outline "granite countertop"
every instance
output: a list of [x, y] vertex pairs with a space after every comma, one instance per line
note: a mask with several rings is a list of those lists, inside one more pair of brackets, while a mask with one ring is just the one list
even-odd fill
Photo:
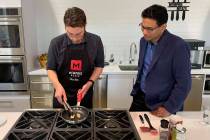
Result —
[[[112, 65], [105, 66], [103, 72], [103, 74], [137, 74], [137, 71], [124, 71], [120, 70], [119, 65], [115, 64], [110, 64]], [[191, 74], [210, 74], [210, 69], [192, 69], [191, 72]], [[38, 70], [31, 71], [27, 74], [32, 75], [47, 75], [47, 73], [46, 69], [36, 69]]]

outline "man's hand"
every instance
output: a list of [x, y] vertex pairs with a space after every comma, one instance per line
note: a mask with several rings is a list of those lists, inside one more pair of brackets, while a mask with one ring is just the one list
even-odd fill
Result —
[[[92, 85], [92, 83], [88, 81], [85, 85], [84, 84], [82, 88], [78, 90], [78, 94], [77, 92], [78, 97], [81, 96], [81, 99], [79, 100], [82, 100], [89, 89]], [[77, 98], [77, 100], [78, 100], [78, 99]]]
[[60, 85], [56, 87], [55, 92], [55, 96], [60, 104], [63, 104], [63, 101], [67, 101], [67, 99], [65, 91], [63, 87], [61, 86], [63, 85]]
[[158, 107], [157, 109], [151, 112], [151, 114], [152, 114], [159, 117], [166, 117], [170, 115], [171, 115], [171, 113], [167, 111], [164, 107]]

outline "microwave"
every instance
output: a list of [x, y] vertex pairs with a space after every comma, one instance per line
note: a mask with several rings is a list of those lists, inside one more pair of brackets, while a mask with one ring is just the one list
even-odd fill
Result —
[[189, 46], [190, 48], [190, 53], [191, 57], [190, 58], [191, 64], [191, 68], [194, 69], [201, 69], [202, 67], [204, 52], [205, 41], [204, 40], [192, 39], [185, 39], [185, 40]]

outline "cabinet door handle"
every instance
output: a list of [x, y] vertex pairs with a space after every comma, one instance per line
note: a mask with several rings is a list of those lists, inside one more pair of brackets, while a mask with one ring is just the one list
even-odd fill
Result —
[[13, 107], [13, 105], [12, 101], [0, 101], [0, 107], [2, 108], [3, 107], [8, 108]]
[[35, 84], [52, 84], [52, 82], [44, 82], [34, 81], [30, 81], [30, 83]]
[[41, 97], [33, 96], [32, 99], [52, 99], [49, 97]]

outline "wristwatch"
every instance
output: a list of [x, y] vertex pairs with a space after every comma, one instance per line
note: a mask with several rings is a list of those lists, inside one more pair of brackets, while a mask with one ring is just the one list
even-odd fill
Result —
[[94, 81], [90, 79], [87, 81], [89, 81], [93, 84], [91, 85], [94, 85]]

